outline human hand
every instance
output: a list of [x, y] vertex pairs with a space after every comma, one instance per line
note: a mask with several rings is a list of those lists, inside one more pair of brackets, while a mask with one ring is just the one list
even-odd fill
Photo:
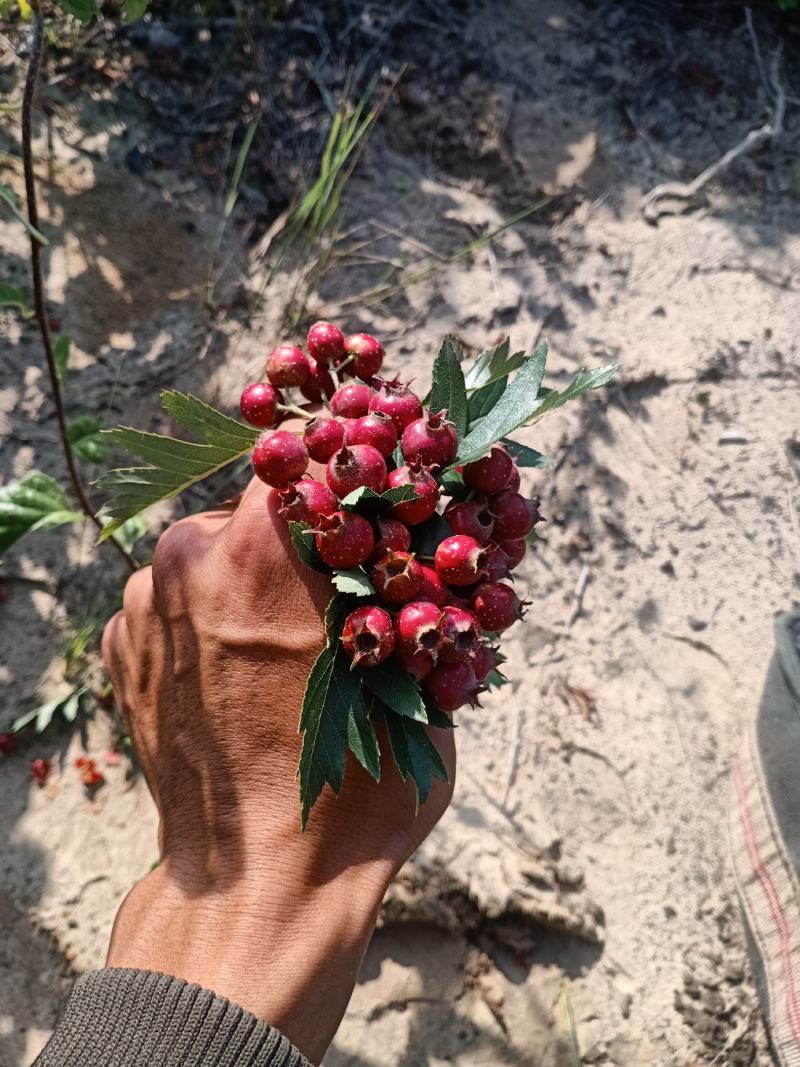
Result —
[[295, 771], [300, 749], [297, 725], [307, 676], [324, 643], [323, 612], [332, 592], [329, 582], [297, 561], [283, 520], [277, 515], [277, 495], [254, 478], [239, 503], [179, 521], [161, 536], [151, 568], [140, 570], [126, 585], [123, 610], [107, 626], [102, 648], [120, 706], [159, 812], [161, 864], [133, 889], [119, 909], [107, 965], [161, 971], [210, 988], [279, 1028], [313, 1061], [321, 1059], [343, 1015], [386, 888], [398, 869], [434, 826], [449, 803], [456, 768], [452, 731], [433, 731], [451, 781], [437, 784], [417, 816], [413, 783], [400, 780], [382, 733], [382, 781], [377, 785], [349, 754], [344, 784], [338, 798], [327, 789], [314, 807], [306, 832], [300, 833], [300, 803]]

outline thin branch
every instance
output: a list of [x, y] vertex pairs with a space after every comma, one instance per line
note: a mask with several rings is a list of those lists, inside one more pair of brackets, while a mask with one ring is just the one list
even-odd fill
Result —
[[[67, 433], [66, 415], [56, 365], [47, 311], [40, 241], [30, 232], [30, 261], [32, 277], [35, 315], [46, 358], [52, 396], [56, 412], [60, 439], [72, 487], [82, 509], [89, 519], [102, 531], [103, 525], [95, 513], [81, 482], [74, 455]], [[32, 112], [43, 52], [43, 20], [37, 7], [32, 10], [32, 28], [31, 47], [22, 105], [21, 134], [28, 221], [35, 231], [39, 231], [39, 217], [36, 190], [32, 144]], [[134, 559], [116, 539], [110, 538], [111, 542], [133, 572], [139, 566]]]

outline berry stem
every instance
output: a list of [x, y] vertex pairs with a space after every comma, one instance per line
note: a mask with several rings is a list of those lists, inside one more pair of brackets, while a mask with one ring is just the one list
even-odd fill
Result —
[[301, 417], [307, 420], [312, 420], [314, 416], [299, 406], [291, 404], [286, 405], [282, 404], [277, 404], [276, 407], [279, 412], [284, 413], [290, 413]]
[[[30, 54], [22, 103], [21, 124], [21, 135], [28, 220], [34, 232], [30, 233], [30, 261], [33, 289], [35, 315], [45, 354], [61, 444], [73, 490], [83, 511], [99, 530], [103, 531], [103, 524], [97, 516], [82, 484], [72, 448], [67, 435], [66, 415], [55, 362], [52, 339], [48, 320], [40, 241], [36, 234], [39, 228], [39, 220], [32, 146], [32, 113], [43, 52], [43, 22], [38, 2], [32, 2], [32, 28]], [[125, 560], [131, 571], [138, 570], [138, 563], [113, 536], [110, 541]]]

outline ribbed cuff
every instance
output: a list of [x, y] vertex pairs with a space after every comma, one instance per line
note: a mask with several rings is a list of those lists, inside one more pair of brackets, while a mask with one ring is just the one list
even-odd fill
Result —
[[121, 968], [100, 970], [78, 978], [55, 1032], [36, 1061], [33, 1067], [311, 1067], [307, 1059], [278, 1031], [223, 997], [200, 987], [166, 975], [145, 971]]

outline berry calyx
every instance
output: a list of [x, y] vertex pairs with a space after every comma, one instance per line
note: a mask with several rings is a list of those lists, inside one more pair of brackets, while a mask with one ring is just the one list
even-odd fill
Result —
[[479, 682], [483, 682], [488, 674], [492, 671], [496, 671], [505, 660], [499, 653], [496, 647], [483, 642], [478, 650], [475, 657], [470, 663]]
[[390, 472], [387, 479], [389, 489], [404, 485], [411, 485], [418, 492], [415, 499], [395, 504], [392, 508], [392, 514], [408, 525], [414, 525], [424, 522], [435, 512], [439, 497], [439, 486], [432, 474], [423, 468], [415, 468], [404, 466]]
[[408, 657], [412, 657], [417, 653], [426, 652], [432, 661], [431, 666], [435, 665], [443, 642], [443, 636], [441, 628], [443, 617], [442, 609], [433, 603], [421, 600], [416, 600], [402, 607], [395, 621], [395, 628], [398, 649]]
[[345, 372], [361, 379], [368, 380], [378, 373], [382, 366], [384, 355], [383, 347], [375, 337], [365, 333], [359, 333], [348, 336], [345, 341], [345, 350], [348, 355], [353, 357], [352, 362], [345, 367]]
[[474, 659], [482, 643], [482, 632], [479, 620], [472, 612], [456, 606], [449, 605], [443, 608], [441, 626], [442, 643], [439, 655], [442, 662], [453, 663], [465, 662]]
[[454, 535], [443, 540], [437, 547], [434, 560], [437, 573], [444, 583], [457, 586], [471, 585], [482, 577], [484, 573], [486, 554], [483, 548], [475, 538], [465, 535]]
[[425, 416], [410, 422], [402, 432], [401, 447], [406, 462], [417, 462], [427, 466], [444, 467], [454, 459], [458, 448], [458, 439], [455, 427], [446, 417], [446, 410], [436, 413], [431, 412]]
[[328, 362], [341, 360], [345, 354], [345, 338], [343, 333], [336, 325], [321, 321], [314, 324], [310, 329], [307, 336], [307, 348], [312, 357], [319, 362], [327, 364]]
[[388, 416], [379, 412], [371, 412], [357, 419], [352, 429], [348, 434], [348, 443], [353, 444], [368, 444], [374, 447], [386, 458], [392, 455], [397, 444], [398, 436], [393, 422]]
[[316, 538], [317, 550], [323, 561], [334, 568], [345, 569], [356, 567], [366, 560], [374, 549], [374, 535], [369, 522], [361, 516], [346, 511], [335, 511], [330, 516], [320, 516]]
[[302, 477], [308, 467], [309, 455], [304, 443], [292, 433], [285, 431], [276, 431], [261, 434], [256, 442], [252, 458], [254, 472], [261, 480], [274, 487], [283, 487]]
[[487, 456], [464, 466], [463, 473], [464, 482], [469, 488], [484, 493], [491, 494], [498, 493], [506, 487], [514, 467], [513, 461], [508, 453], [502, 446], [494, 445]]
[[300, 390], [305, 399], [313, 403], [319, 403], [325, 398], [330, 398], [333, 394], [336, 387], [332, 377], [326, 365], [316, 360], [312, 357], [306, 357], [309, 369], [309, 374], [305, 382], [300, 386]]
[[489, 502], [489, 508], [495, 520], [493, 535], [498, 542], [512, 541], [524, 538], [542, 518], [539, 512], [539, 501], [524, 498], [520, 494], [510, 490], [506, 490], [492, 497]]
[[465, 534], [472, 537], [482, 545], [487, 543], [491, 537], [494, 526], [494, 518], [488, 510], [485, 503], [478, 501], [467, 501], [460, 503], [451, 503], [445, 510], [443, 516], [455, 534]]
[[510, 627], [514, 622], [523, 617], [523, 604], [510, 586], [499, 583], [484, 583], [478, 587], [473, 598], [473, 609], [482, 626], [488, 631], [498, 633]]
[[278, 421], [277, 404], [282, 401], [282, 397], [272, 384], [261, 382], [252, 384], [246, 387], [241, 396], [240, 403], [240, 411], [242, 416], [250, 425], [260, 428], [268, 428]]
[[345, 427], [335, 419], [318, 416], [306, 422], [304, 430], [303, 439], [311, 458], [320, 463], [325, 463], [343, 446], [345, 438]]
[[517, 567], [526, 554], [527, 544], [523, 538], [518, 540], [504, 541], [500, 547], [508, 558], [508, 570], [510, 571]]
[[441, 608], [447, 603], [448, 597], [448, 591], [446, 587], [439, 577], [434, 568], [425, 565], [421, 565], [422, 575], [422, 582], [418, 595], [419, 599], [429, 601]]
[[336, 390], [331, 398], [330, 405], [334, 415], [347, 418], [358, 419], [367, 414], [369, 409], [370, 400], [373, 395], [373, 391], [368, 385], [360, 383], [349, 383]]
[[369, 402], [369, 408], [371, 412], [379, 411], [391, 417], [399, 434], [412, 422], [422, 417], [422, 407], [419, 397], [406, 385], [397, 378], [390, 382], [382, 381], [378, 383], [380, 387], [378, 392], [374, 393]]
[[418, 595], [422, 580], [421, 566], [411, 554], [405, 551], [388, 551], [373, 567], [371, 573], [372, 584], [378, 596], [388, 603], [397, 605], [412, 601]]
[[307, 381], [310, 375], [310, 368], [305, 355], [301, 349], [291, 344], [282, 344], [273, 350], [268, 357], [266, 368], [268, 377], [273, 386], [284, 388], [300, 386]]
[[467, 663], [439, 663], [423, 680], [422, 685], [442, 711], [452, 712], [466, 704], [477, 706], [477, 696], [481, 691], [481, 687], [471, 666]]
[[0, 734], [0, 753], [7, 756], [12, 754], [16, 749], [16, 739], [12, 733], [5, 732]]
[[327, 482], [331, 489], [341, 498], [363, 486], [370, 488], [380, 493], [384, 488], [387, 476], [385, 460], [378, 450], [369, 445], [355, 445], [350, 447], [345, 443], [340, 450], [330, 458], [326, 471]]
[[279, 491], [279, 514], [287, 521], [303, 522], [313, 526], [317, 525], [322, 516], [331, 515], [338, 508], [338, 501], [334, 493], [322, 482], [310, 477], [305, 477]]
[[345, 652], [351, 658], [353, 666], [374, 667], [384, 661], [394, 651], [396, 640], [391, 618], [385, 610], [376, 606], [366, 606], [357, 609], [349, 615], [344, 624], [341, 640]]
[[382, 517], [377, 520], [377, 536], [374, 550], [370, 560], [375, 563], [386, 553], [390, 551], [399, 551], [406, 552], [410, 548], [411, 538], [410, 530], [399, 520], [389, 517]]

